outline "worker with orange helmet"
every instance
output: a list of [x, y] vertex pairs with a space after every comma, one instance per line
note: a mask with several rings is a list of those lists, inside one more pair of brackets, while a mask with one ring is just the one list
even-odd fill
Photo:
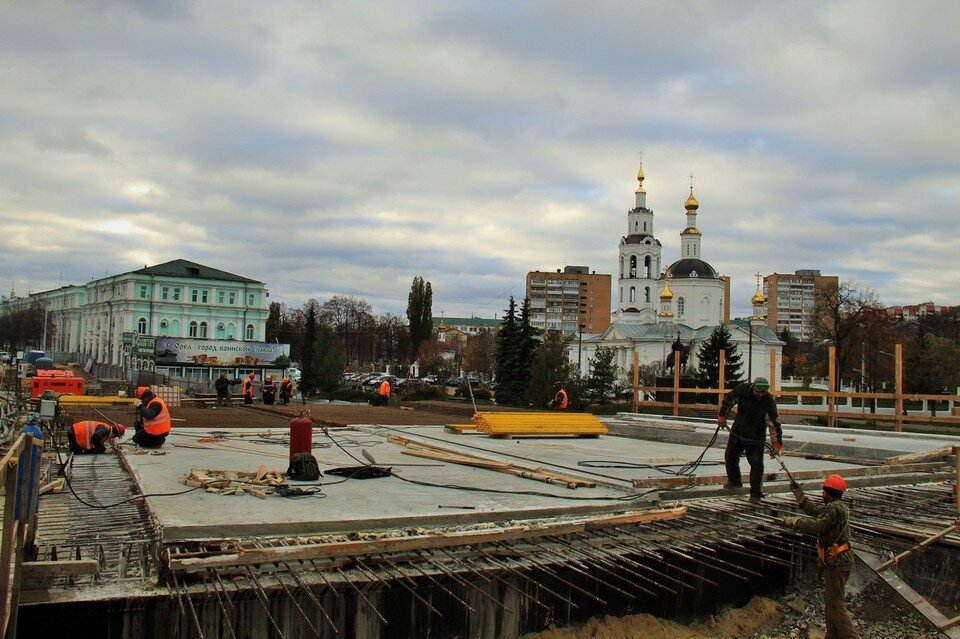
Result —
[[279, 396], [281, 401], [284, 405], [288, 405], [292, 396], [293, 396], [295, 392], [291, 380], [287, 377], [283, 377], [279, 385]]
[[569, 402], [568, 395], [561, 381], [556, 381], [553, 387], [554, 397], [550, 405], [554, 410], [566, 410]]
[[243, 397], [244, 404], [253, 404], [254, 391], [253, 388], [253, 383], [256, 376], [254, 372], [250, 372], [243, 380], [241, 388]]
[[391, 387], [390, 383], [388, 379], [384, 378], [380, 383], [378, 392], [379, 396], [379, 405], [388, 405], [391, 394]]
[[277, 385], [273, 380], [273, 375], [266, 375], [263, 383], [261, 387], [262, 399], [264, 405], [274, 405], [277, 391]]
[[855, 562], [854, 554], [850, 546], [850, 532], [849, 509], [842, 499], [847, 484], [841, 475], [831, 474], [824, 480], [822, 488], [823, 504], [814, 504], [795, 481], [791, 481], [791, 489], [799, 506], [809, 517], [783, 517], [783, 523], [797, 531], [817, 536], [818, 566], [824, 588], [826, 636], [831, 639], [861, 639], [845, 603], [845, 585]]
[[134, 404], [136, 413], [136, 419], [134, 423], [135, 433], [132, 441], [139, 446], [145, 448], [160, 448], [163, 444], [171, 429], [172, 421], [166, 404], [147, 387], [136, 387]]
[[119, 423], [112, 425], [102, 422], [90, 420], [75, 422], [67, 432], [67, 437], [70, 451], [75, 454], [82, 454], [86, 453], [101, 454], [106, 452], [106, 445], [109, 439], [122, 437], [125, 432], [125, 427]]

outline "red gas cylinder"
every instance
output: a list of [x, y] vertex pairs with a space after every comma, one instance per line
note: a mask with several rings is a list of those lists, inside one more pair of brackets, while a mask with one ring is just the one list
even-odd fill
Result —
[[299, 417], [295, 418], [290, 421], [290, 447], [289, 452], [291, 460], [296, 453], [311, 453], [312, 447], [312, 431], [313, 421], [308, 417], [309, 413], [307, 411], [306, 415], [302, 413]]

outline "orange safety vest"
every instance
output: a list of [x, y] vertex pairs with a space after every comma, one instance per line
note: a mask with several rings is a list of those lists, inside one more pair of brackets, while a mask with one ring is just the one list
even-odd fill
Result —
[[143, 425], [144, 429], [149, 435], [160, 436], [167, 435], [171, 429], [171, 418], [168, 410], [164, 402], [159, 397], [155, 397], [147, 403], [147, 407], [155, 403], [159, 404], [161, 409], [157, 416], [152, 419], [143, 419]]
[[389, 399], [391, 391], [390, 384], [387, 380], [381, 382], [379, 389], [379, 394]]
[[89, 420], [74, 423], [72, 427], [75, 441], [79, 447], [85, 450], [93, 450], [95, 447], [92, 440], [93, 435], [98, 427], [103, 427], [110, 431], [111, 427], [107, 424], [96, 421]]
[[559, 403], [555, 407], [556, 410], [566, 410], [568, 403], [568, 396], [565, 390], [561, 389], [556, 393], [555, 400], [556, 402], [559, 398]]
[[253, 391], [253, 381], [248, 377], [243, 379], [242, 386], [242, 395], [251, 395], [252, 397]]

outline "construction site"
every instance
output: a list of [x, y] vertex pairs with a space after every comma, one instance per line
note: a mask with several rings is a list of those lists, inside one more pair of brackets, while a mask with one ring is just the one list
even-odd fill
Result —
[[[67, 631], [95, 637], [364, 638], [451, 638], [615, 636], [756, 637], [757, 629], [706, 632], [558, 634], [564, 629], [642, 613], [658, 620], [694, 624], [757, 605], [755, 597], [780, 597], [816, 572], [815, 538], [784, 527], [782, 519], [799, 513], [789, 488], [793, 479], [816, 501], [825, 475], [845, 477], [858, 575], [885, 588], [889, 601], [928, 636], [960, 637], [960, 513], [957, 417], [889, 417], [895, 429], [838, 428], [828, 410], [826, 426], [800, 424], [803, 410], [784, 408], [784, 450], [766, 459], [763, 501], [748, 502], [746, 489], [725, 490], [724, 449], [728, 435], [712, 418], [680, 417], [682, 389], [675, 383], [671, 402], [641, 402], [635, 387], [634, 410], [609, 416], [426, 402], [379, 408], [360, 404], [216, 405], [163, 388], [154, 389], [168, 404], [174, 427], [162, 448], [149, 450], [120, 437], [102, 454], [69, 454], [65, 431], [78, 420], [131, 424], [131, 397], [46, 393], [30, 400], [11, 393], [4, 403], [4, 508], [0, 579], [5, 637], [37, 637]], [[286, 477], [296, 422], [323, 474], [316, 482], [294, 481]], [[822, 613], [812, 609], [810, 628], [762, 636], [822, 637]], [[906, 432], [920, 421], [937, 427], [927, 432]], [[885, 399], [912, 400], [898, 391]], [[831, 408], [843, 394], [829, 392]], [[770, 389], [781, 400], [788, 391]]]

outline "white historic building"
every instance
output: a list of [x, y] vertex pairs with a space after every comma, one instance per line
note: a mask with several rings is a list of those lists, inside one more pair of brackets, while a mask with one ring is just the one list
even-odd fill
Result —
[[748, 374], [748, 360], [752, 362], [752, 375], [769, 376], [772, 351], [777, 381], [779, 377], [782, 344], [773, 332], [764, 326], [757, 301], [760, 289], [751, 301], [754, 306], [754, 316], [750, 320], [730, 322], [730, 278], [719, 274], [702, 256], [702, 233], [697, 226], [698, 203], [691, 187], [689, 196], [684, 203], [686, 226], [680, 234], [680, 256], [666, 268], [662, 267], [662, 244], [654, 235], [654, 213], [647, 205], [642, 164], [637, 175], [638, 187], [635, 193], [635, 205], [627, 214], [627, 234], [621, 238], [619, 245], [618, 305], [609, 328], [602, 333], [582, 336], [582, 340], [569, 340], [568, 355], [571, 362], [580, 362], [581, 375], [589, 375], [589, 363], [599, 347], [615, 349], [615, 361], [625, 376], [632, 367], [634, 353], [638, 354], [640, 365], [663, 363], [671, 353], [671, 344], [679, 339], [688, 352], [688, 368], [697, 368], [697, 350], [718, 325], [726, 323], [742, 357], [744, 375]]

